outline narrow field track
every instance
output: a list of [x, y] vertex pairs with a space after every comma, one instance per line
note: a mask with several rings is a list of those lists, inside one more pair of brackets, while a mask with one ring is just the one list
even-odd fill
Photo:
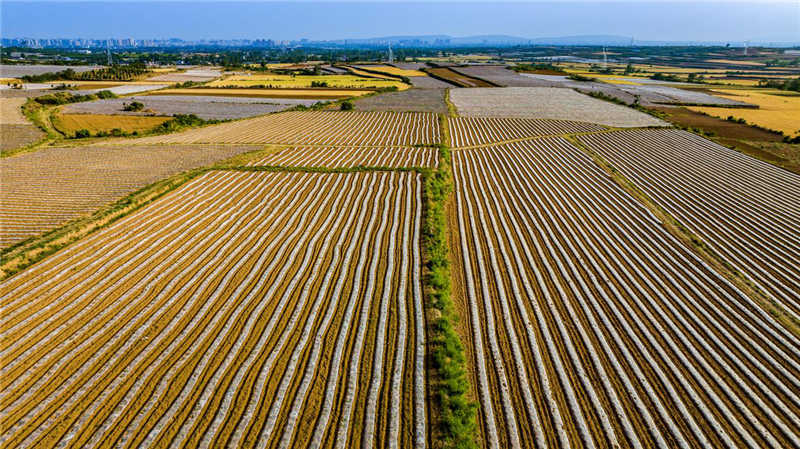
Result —
[[646, 208], [616, 185], [591, 158], [562, 138], [546, 138], [498, 146], [453, 152], [458, 235], [453, 251], [461, 261], [461, 309], [466, 311], [461, 322], [469, 335], [474, 384], [481, 405], [483, 445], [489, 447], [793, 447], [800, 438], [800, 340], [758, 305], [676, 240]]
[[559, 120], [499, 118], [486, 118], [456, 117], [448, 119], [449, 128], [451, 139], [451, 146], [455, 148], [489, 144], [511, 140], [543, 136], [548, 136], [572, 133], [593, 132], [605, 130], [603, 126], [588, 123]]
[[239, 154], [259, 149], [254, 146], [171, 146], [167, 148], [156, 146], [129, 146], [122, 147], [102, 147], [94, 146], [59, 148], [47, 148], [2, 160], [2, 175], [0, 181], [0, 247], [4, 247], [51, 230], [65, 223], [85, 215], [138, 189], [173, 174], [223, 160]]
[[800, 324], [800, 176], [683, 131], [673, 130], [639, 130], [580, 137], [582, 142], [601, 155], [692, 231], [701, 237], [728, 262], [752, 280]]
[[[137, 144], [182, 143], [256, 143], [383, 146], [404, 146], [441, 143], [441, 132], [437, 115], [432, 113], [354, 112], [328, 111], [291, 111], [197, 129], [170, 135], [156, 136], [133, 140]], [[113, 146], [122, 142], [110, 142]]]
[[56, 447], [164, 446], [177, 447], [368, 445], [424, 447], [427, 436], [420, 242], [422, 205], [422, 176], [414, 173], [358, 173], [334, 174], [213, 171], [191, 181], [174, 192], [4, 282], [0, 313], [0, 444], [5, 447]]
[[438, 167], [438, 150], [430, 148], [376, 147], [291, 147], [276, 152], [256, 161], [250, 162], [248, 166], [316, 167], [333, 168], [374, 167], [409, 168], [418, 167]]

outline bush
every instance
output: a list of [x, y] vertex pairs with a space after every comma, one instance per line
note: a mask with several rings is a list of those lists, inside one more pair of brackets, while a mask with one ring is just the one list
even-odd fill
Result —
[[567, 77], [568, 79], [580, 82], [595, 82], [598, 80], [595, 78], [589, 77], [577, 74], [573, 74]]
[[354, 110], [354, 106], [352, 102], [350, 101], [343, 101], [340, 106], [340, 110], [345, 111], [350, 111]]
[[75, 132], [75, 138], [87, 138], [91, 137], [91, 134], [89, 130], [85, 129], [82, 129]]
[[103, 90], [96, 93], [97, 98], [102, 99], [112, 99], [117, 98], [117, 95], [110, 91], [107, 90]]
[[140, 102], [136, 101], [133, 102], [128, 104], [124, 104], [123, 110], [126, 111], [130, 111], [135, 112], [142, 111], [144, 108], [144, 104]]

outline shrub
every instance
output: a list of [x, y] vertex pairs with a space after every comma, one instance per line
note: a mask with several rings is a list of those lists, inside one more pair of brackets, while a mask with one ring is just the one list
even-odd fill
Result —
[[573, 74], [567, 77], [568, 79], [580, 82], [595, 82], [598, 80], [595, 78], [589, 77], [578, 74]]
[[96, 93], [97, 98], [102, 99], [112, 99], [117, 98], [117, 95], [110, 91], [107, 90], [103, 90]]
[[85, 129], [82, 129], [75, 132], [75, 138], [87, 138], [91, 137], [91, 134], [89, 130]]
[[354, 108], [354, 106], [352, 102], [350, 101], [343, 101], [340, 106], [340, 110], [345, 111], [352, 111]]
[[135, 112], [142, 111], [144, 108], [144, 104], [140, 102], [136, 101], [135, 101], [128, 104], [124, 105], [123, 111], [130, 111]]

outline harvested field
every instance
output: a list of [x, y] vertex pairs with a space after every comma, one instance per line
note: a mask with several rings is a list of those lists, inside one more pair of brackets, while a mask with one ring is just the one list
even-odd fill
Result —
[[706, 242], [729, 263], [752, 280], [796, 320], [800, 320], [800, 194], [800, 176], [718, 145], [692, 134], [676, 130], [636, 130], [580, 137], [581, 141], [600, 154], [612, 165], [646, 192], [660, 205]]
[[142, 132], [151, 130], [169, 119], [168, 117], [136, 116], [114, 115], [84, 114], [67, 114], [57, 113], [53, 122], [54, 127], [66, 135], [73, 135], [76, 131], [85, 129], [94, 134], [100, 132], [109, 132], [114, 129], [119, 129], [125, 132]]
[[0, 246], [4, 247], [48, 231], [91, 212], [153, 182], [173, 174], [226, 159], [235, 155], [258, 149], [246, 146], [203, 147], [180, 146], [161, 147], [157, 146], [140, 147], [129, 145], [120, 147], [96, 147], [44, 148], [34, 152], [2, 159], [2, 176], [0, 180], [0, 192], [2, 196], [2, 207], [0, 211]]
[[668, 126], [668, 124], [650, 115], [623, 106], [592, 98], [569, 89], [557, 88], [522, 87], [510, 87], [499, 89], [453, 89], [449, 97], [461, 116], [470, 117], [498, 117], [539, 118], [580, 121], [619, 127]]
[[262, 75], [249, 75], [233, 76], [211, 82], [206, 86], [223, 88], [232, 87], [245, 87], [264, 86], [275, 89], [290, 88], [313, 88], [312, 83], [325, 82], [328, 88], [365, 90], [366, 89], [377, 89], [391, 87], [396, 87], [401, 90], [409, 86], [394, 78], [383, 79], [378, 75], [367, 74], [373, 77], [346, 75], [326, 75], [322, 76], [302, 75]]
[[155, 136], [131, 141], [140, 144], [179, 143], [268, 143], [334, 145], [410, 146], [420, 144], [432, 144], [441, 142], [441, 131], [437, 116], [430, 113], [389, 113], [322, 111], [291, 111], [282, 113], [192, 130], [178, 134]]
[[170, 73], [149, 78], [147, 81], [171, 83], [182, 83], [190, 81], [195, 82], [205, 82], [221, 76], [221, 71], [212, 69], [190, 69], [183, 72]]
[[[299, 105], [310, 106], [316, 103], [316, 100], [302, 99], [276, 99], [232, 97], [148, 95], [150, 96], [137, 96], [120, 99], [99, 100], [90, 102], [70, 104], [61, 109], [64, 113], [73, 114], [85, 114], [130, 115], [134, 116], [147, 115], [162, 115], [171, 116], [177, 114], [194, 114], [205, 119], [235, 119], [251, 117], [279, 111]], [[123, 111], [124, 105], [137, 101], [144, 105], [144, 110], [139, 112]]]
[[4, 152], [18, 149], [41, 140], [46, 135], [36, 126], [31, 124], [21, 125], [14, 125], [0, 124], [0, 151]]
[[800, 135], [800, 120], [796, 119], [800, 116], [800, 94], [767, 89], [754, 88], [752, 89], [715, 89], [716, 94], [730, 100], [743, 101], [759, 105], [759, 109], [723, 109], [711, 107], [692, 107], [693, 110], [724, 118], [730, 116], [743, 119], [759, 126], [783, 132], [789, 136]]
[[800, 402], [800, 340], [763, 309], [704, 263], [663, 228], [640, 203], [617, 186], [588, 156], [561, 138], [548, 138], [501, 146], [453, 152], [456, 195], [452, 248], [460, 265], [454, 290], [462, 311], [462, 324], [469, 335], [474, 386], [481, 404], [483, 444], [488, 447], [658, 447], [793, 446], [800, 437], [798, 409]]
[[423, 447], [427, 439], [420, 241], [422, 206], [421, 175], [410, 173], [356, 173], [338, 174], [240, 172], [211, 172], [7, 281], [0, 301], [2, 344], [0, 416], [4, 423], [0, 443], [7, 447], [108, 446], [244, 447], [371, 446]]
[[385, 112], [424, 112], [447, 113], [448, 111], [444, 98], [445, 93], [444, 89], [419, 89], [415, 88], [400, 92], [390, 92], [358, 100], [354, 104], [356, 110], [362, 111]]
[[[97, 89], [97, 91], [102, 90], [107, 90], [117, 95], [126, 95], [157, 90], [158, 90], [169, 86], [165, 84], [125, 84], [127, 85], [114, 86], [106, 88]], [[90, 92], [80, 92], [84, 94], [88, 94]]]
[[0, 124], [7, 125], [25, 125], [30, 123], [22, 112], [22, 107], [28, 99], [24, 98], [4, 98], [0, 98]]
[[48, 65], [0, 65], [0, 78], [19, 78], [28, 75], [39, 75], [47, 73], [53, 73], [69, 69], [71, 69], [78, 73], [101, 69], [104, 67], [98, 66], [70, 66]]
[[173, 96], [177, 95], [198, 96], [227, 97], [262, 98], [303, 99], [334, 100], [368, 94], [372, 92], [368, 90], [328, 89], [306, 89], [298, 88], [276, 89], [254, 88], [233, 88], [229, 89], [221, 88], [179, 88], [174, 89], [167, 89], [160, 91], [151, 93], [150, 95], [164, 95]]
[[588, 123], [557, 120], [513, 119], [456, 117], [448, 119], [452, 148], [465, 147], [506, 141], [511, 140], [562, 134], [603, 131], [604, 127]]
[[391, 148], [341, 147], [289, 147], [247, 164], [249, 166], [315, 167], [332, 168], [371, 167], [438, 167], [438, 150], [430, 148], [411, 148], [395, 147]]
[[411, 78], [412, 77], [427, 77], [428, 74], [419, 70], [411, 69], [401, 69], [397, 67], [393, 66], [381, 65], [364, 65], [355, 67], [379, 72], [391, 75], [402, 76]]
[[430, 74], [453, 84], [458, 87], [472, 88], [477, 87], [495, 87], [494, 85], [486, 81], [468, 76], [455, 71], [453, 69], [446, 67], [439, 67], [435, 68], [430, 68], [425, 70]]
[[533, 78], [523, 76], [505, 66], [480, 65], [480, 66], [453, 67], [452, 70], [468, 76], [485, 80], [497, 85], [505, 87], [547, 87], [548, 83], [544, 83]]

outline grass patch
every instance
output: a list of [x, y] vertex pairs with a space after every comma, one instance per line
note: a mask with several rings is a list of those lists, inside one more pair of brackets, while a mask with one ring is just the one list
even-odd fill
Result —
[[[466, 358], [464, 346], [456, 330], [458, 319], [451, 294], [452, 288], [451, 283], [447, 223], [445, 204], [453, 190], [449, 148], [443, 145], [439, 149], [440, 164], [438, 169], [425, 175], [425, 212], [423, 236], [426, 295], [433, 313], [429, 313], [430, 349], [432, 370], [429, 379], [434, 412], [432, 417], [434, 438], [438, 446], [449, 448], [476, 447], [475, 438], [477, 426], [476, 420], [478, 407], [468, 396], [470, 385], [466, 367]], [[440, 116], [441, 121], [446, 121], [445, 116]]]
[[167, 117], [124, 115], [80, 114], [64, 114], [59, 112], [54, 114], [53, 124], [58, 131], [67, 136], [74, 136], [78, 131], [85, 130], [92, 135], [107, 133], [112, 134], [115, 129], [123, 133], [142, 133], [151, 130], [171, 119]]

